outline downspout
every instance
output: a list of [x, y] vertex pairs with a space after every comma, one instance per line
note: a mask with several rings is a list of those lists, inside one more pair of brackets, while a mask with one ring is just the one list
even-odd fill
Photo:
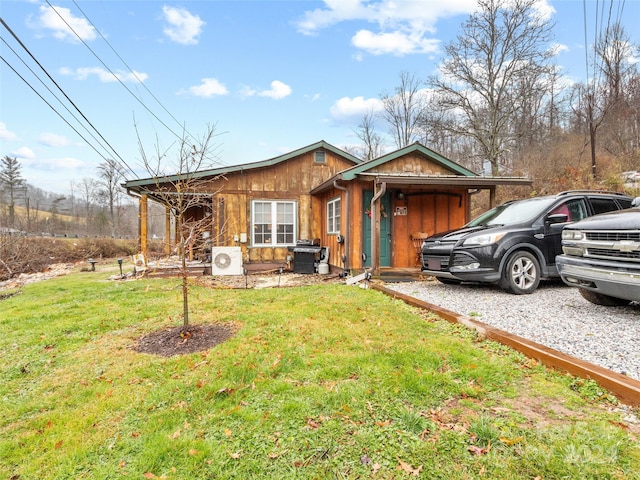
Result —
[[379, 240], [379, 229], [377, 226], [377, 211], [374, 204], [386, 193], [386, 182], [382, 182], [380, 185], [380, 189], [373, 197], [370, 204], [371, 218], [372, 225], [371, 234], [371, 271], [376, 274], [378, 269], [377, 267], [378, 259], [377, 244], [376, 240]]
[[347, 188], [338, 184], [337, 180], [333, 180], [333, 185], [336, 189], [345, 192], [345, 204], [346, 216], [345, 220], [346, 226], [346, 231], [344, 235], [344, 255], [343, 264], [344, 272], [348, 272], [350, 267], [349, 265], [350, 249], [350, 228], [351, 224], [350, 219], [350, 205], [349, 198], [350, 200], [349, 192]]

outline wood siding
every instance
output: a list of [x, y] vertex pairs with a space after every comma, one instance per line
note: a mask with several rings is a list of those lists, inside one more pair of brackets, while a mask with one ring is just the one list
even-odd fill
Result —
[[[251, 215], [251, 203], [255, 200], [284, 200], [297, 202], [297, 226], [296, 239], [309, 239], [320, 238], [322, 234], [322, 212], [324, 208], [319, 199], [311, 196], [309, 192], [315, 187], [330, 179], [339, 172], [354, 165], [351, 161], [325, 150], [325, 164], [315, 163], [315, 152], [310, 152], [268, 167], [244, 170], [232, 173], [211, 183], [211, 191], [220, 191], [215, 196], [214, 202], [217, 207], [214, 212], [213, 235], [215, 245], [224, 246], [238, 245], [242, 247], [244, 261], [253, 263], [270, 262], [285, 262], [290, 253], [287, 247], [256, 247], [252, 246]], [[238, 243], [234, 239], [244, 233], [247, 237], [247, 243]]]

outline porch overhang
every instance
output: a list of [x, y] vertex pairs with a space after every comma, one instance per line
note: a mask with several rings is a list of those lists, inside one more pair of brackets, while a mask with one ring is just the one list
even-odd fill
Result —
[[[491, 189], [497, 186], [532, 186], [532, 181], [523, 177], [500, 177], [478, 176], [442, 175], [429, 175], [380, 173], [366, 172], [358, 174], [355, 178], [376, 183], [385, 183], [388, 187], [399, 186], [415, 186], [439, 188], [458, 187], [473, 189]], [[332, 187], [335, 180], [343, 180], [342, 174], [339, 174], [311, 190], [311, 194], [317, 194]]]

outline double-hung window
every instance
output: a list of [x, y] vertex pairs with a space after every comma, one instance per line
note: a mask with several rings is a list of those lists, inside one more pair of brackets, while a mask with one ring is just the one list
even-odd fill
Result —
[[339, 234], [341, 229], [341, 198], [337, 197], [332, 199], [327, 202], [327, 234]]
[[252, 230], [253, 234], [252, 243], [255, 246], [287, 246], [295, 244], [296, 219], [296, 203], [292, 201], [269, 201], [261, 200], [252, 202]]

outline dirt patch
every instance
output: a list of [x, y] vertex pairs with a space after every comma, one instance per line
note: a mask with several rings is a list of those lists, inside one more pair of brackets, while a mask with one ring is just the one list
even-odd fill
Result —
[[221, 276], [205, 277], [203, 284], [210, 287], [215, 288], [254, 289], [288, 287], [294, 287], [338, 283], [344, 283], [344, 279], [335, 275], [301, 274], [285, 272], [281, 274], [275, 273], [268, 273], [250, 274], [246, 276]]
[[233, 336], [236, 330], [233, 325], [227, 324], [218, 324], [216, 325], [193, 325], [185, 329], [181, 326], [150, 333], [140, 339], [134, 349], [139, 352], [153, 354], [168, 357], [198, 352], [208, 350], [224, 342]]

